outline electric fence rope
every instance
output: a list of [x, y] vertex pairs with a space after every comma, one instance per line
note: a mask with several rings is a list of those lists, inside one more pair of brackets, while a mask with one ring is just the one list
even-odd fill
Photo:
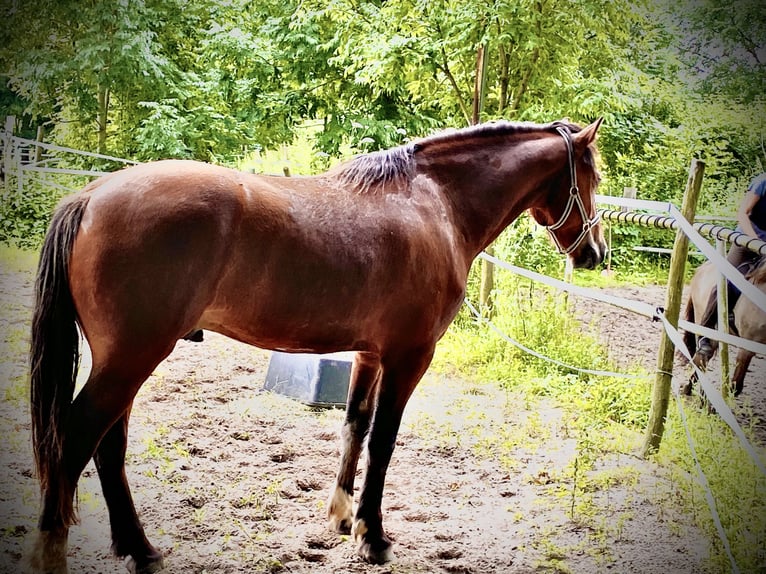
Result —
[[477, 320], [485, 324], [500, 337], [504, 340], [525, 352], [542, 360], [559, 366], [571, 371], [599, 376], [618, 378], [635, 379], [644, 379], [648, 377], [641, 375], [621, 373], [603, 370], [598, 370], [576, 367], [544, 355], [535, 351], [509, 336], [500, 329], [490, 320], [482, 316], [473, 304], [467, 298], [463, 301], [477, 319]]

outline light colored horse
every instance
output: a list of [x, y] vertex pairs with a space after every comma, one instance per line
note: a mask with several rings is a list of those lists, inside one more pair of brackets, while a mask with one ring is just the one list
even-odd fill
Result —
[[[697, 323], [705, 310], [712, 292], [718, 281], [719, 275], [713, 264], [708, 261], [698, 268], [690, 284], [690, 293], [685, 313], [685, 320]], [[766, 313], [745, 296], [741, 296], [734, 307], [735, 325], [737, 332], [741, 337], [760, 343], [766, 343]], [[747, 371], [755, 353], [745, 349], [740, 349], [736, 358], [734, 371], [731, 380], [731, 387], [735, 396], [741, 393]], [[749, 281], [766, 293], [766, 258], [762, 258], [747, 276]], [[684, 341], [690, 353], [695, 355], [697, 339], [694, 333], [686, 332]], [[691, 394], [692, 379], [681, 388], [686, 395]], [[711, 341], [716, 350], [718, 341]]]

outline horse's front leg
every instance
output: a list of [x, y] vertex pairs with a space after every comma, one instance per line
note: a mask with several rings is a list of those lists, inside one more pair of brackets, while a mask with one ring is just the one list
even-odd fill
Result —
[[367, 444], [368, 455], [366, 473], [353, 526], [353, 532], [358, 554], [368, 562], [376, 564], [381, 564], [394, 559], [390, 541], [383, 530], [381, 506], [386, 473], [392, 456], [403, 412], [409, 397], [430, 363], [433, 353], [433, 346], [425, 350], [420, 350], [394, 359], [384, 358], [381, 380], [377, 388], [376, 401]]
[[353, 515], [353, 491], [355, 475], [363, 441], [369, 427], [372, 397], [381, 372], [379, 356], [366, 353], [357, 353], [352, 366], [344, 425], [341, 432], [342, 440], [342, 451], [340, 468], [328, 504], [328, 517], [331, 530], [345, 534], [350, 533]]

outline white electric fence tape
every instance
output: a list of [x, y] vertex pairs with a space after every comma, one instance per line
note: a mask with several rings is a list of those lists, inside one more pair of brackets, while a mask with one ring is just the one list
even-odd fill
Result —
[[[491, 262], [500, 267], [534, 280], [583, 297], [612, 304], [631, 311], [662, 321], [671, 340], [678, 349], [691, 361], [691, 357], [679, 333], [666, 318], [662, 309], [653, 307], [648, 304], [605, 294], [597, 290], [578, 286], [512, 265], [493, 256], [483, 252], [478, 256]], [[691, 363], [695, 370], [701, 382], [701, 386], [708, 399], [724, 421], [732, 430], [760, 470], [766, 477], [766, 469], [752, 446], [748, 441], [734, 415], [720, 394], [695, 365]], [[472, 312], [477, 313], [473, 307]]]
[[555, 364], [569, 370], [581, 373], [607, 377], [633, 379], [643, 379], [648, 378], [644, 375], [628, 374], [602, 370], [598, 370], [576, 367], [552, 358], [541, 354], [524, 345], [511, 337], [502, 331], [493, 323], [487, 318], [482, 316], [473, 304], [466, 298], [464, 302], [471, 312], [479, 321], [484, 323], [504, 340], [525, 352], [540, 359], [550, 363]]
[[[673, 343], [684, 355], [690, 363], [696, 373], [702, 392], [723, 421], [730, 427], [739, 440], [744, 449], [764, 476], [766, 476], [766, 468], [755, 449], [748, 440], [730, 408], [720, 393], [711, 383], [708, 376], [693, 363], [691, 355], [683, 342], [680, 334], [663, 314], [657, 315], [663, 323], [666, 332]], [[672, 390], [677, 393], [677, 387]]]

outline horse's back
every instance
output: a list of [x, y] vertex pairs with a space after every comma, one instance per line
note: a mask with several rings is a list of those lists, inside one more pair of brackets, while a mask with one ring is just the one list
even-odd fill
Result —
[[352, 194], [323, 178], [262, 177], [189, 161], [164, 161], [135, 167], [110, 175], [87, 188], [90, 199], [73, 252], [70, 277], [79, 316], [88, 340], [95, 341], [94, 353], [122, 352], [145, 341], [164, 341], [168, 346], [194, 328], [211, 329], [258, 346], [296, 350], [372, 349], [387, 345], [414, 322], [423, 325], [423, 339], [447, 328], [443, 310], [462, 300], [461, 281], [466, 270], [456, 269], [449, 231], [437, 222], [429, 224], [419, 211], [377, 197]]

